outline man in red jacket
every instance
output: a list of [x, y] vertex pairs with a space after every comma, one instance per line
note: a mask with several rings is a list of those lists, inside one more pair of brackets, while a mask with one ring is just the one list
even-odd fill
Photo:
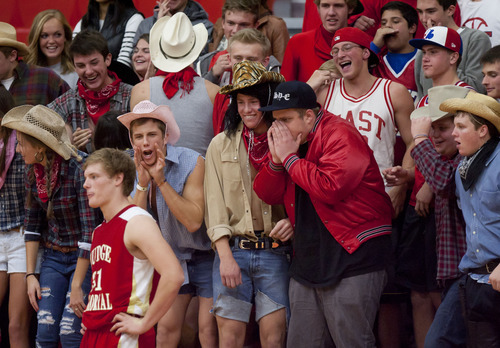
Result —
[[275, 91], [272, 105], [259, 109], [263, 111], [273, 111], [273, 116], [276, 120], [268, 131], [269, 146], [273, 161], [260, 171], [255, 180], [254, 189], [261, 199], [270, 204], [285, 204], [289, 218], [295, 228], [294, 253], [290, 269], [291, 277], [289, 291], [291, 311], [287, 344], [291, 347], [322, 346], [332, 340], [337, 347], [353, 347], [376, 346], [372, 329], [386, 277], [386, 257], [390, 252], [390, 242], [392, 207], [389, 197], [385, 192], [384, 185], [376, 162], [370, 149], [354, 126], [344, 119], [319, 112], [315, 94], [309, 85], [298, 81], [291, 81], [279, 85]]

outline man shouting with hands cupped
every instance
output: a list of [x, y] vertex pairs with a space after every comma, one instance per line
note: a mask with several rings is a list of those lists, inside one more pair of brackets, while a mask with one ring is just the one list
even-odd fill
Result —
[[177, 346], [180, 339], [183, 319], [192, 296], [199, 296], [199, 337], [203, 347], [216, 347], [216, 327], [214, 317], [209, 313], [212, 303], [212, 267], [214, 255], [203, 223], [204, 213], [204, 202], [203, 183], [205, 167], [203, 157], [193, 150], [173, 145], [180, 139], [180, 131], [173, 114], [168, 106], [157, 106], [149, 101], [145, 100], [138, 103], [131, 112], [118, 118], [129, 130], [131, 142], [134, 147], [134, 157], [137, 173], [137, 186], [132, 195], [135, 204], [151, 213], [157, 222], [164, 238], [171, 247], [184, 270], [185, 280], [171, 308], [160, 320], [157, 327], [157, 346]]

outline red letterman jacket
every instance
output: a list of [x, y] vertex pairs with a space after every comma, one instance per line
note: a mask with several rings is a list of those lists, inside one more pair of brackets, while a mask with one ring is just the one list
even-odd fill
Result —
[[269, 204], [284, 204], [291, 223], [295, 228], [295, 185], [299, 185], [308, 193], [319, 216], [330, 233], [344, 248], [347, 252], [352, 253], [364, 242], [372, 238], [391, 233], [392, 204], [389, 197], [386, 193], [380, 172], [371, 150], [352, 124], [327, 112], [322, 112], [318, 115], [315, 125], [307, 137], [309, 145], [305, 158], [301, 159], [295, 154], [288, 155], [282, 166], [271, 162], [259, 172], [254, 181], [254, 190], [262, 200]]

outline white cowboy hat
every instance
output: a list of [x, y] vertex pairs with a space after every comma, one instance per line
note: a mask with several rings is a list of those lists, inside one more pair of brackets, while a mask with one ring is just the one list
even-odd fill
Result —
[[183, 12], [179, 12], [170, 17], [166, 16], [161, 18], [155, 23], [150, 32], [150, 48], [151, 60], [156, 67], [166, 72], [178, 72], [188, 66], [196, 60], [207, 43], [208, 33], [203, 23], [193, 26], [188, 17]]
[[29, 51], [27, 46], [24, 43], [17, 41], [17, 37], [16, 30], [13, 26], [9, 24], [4, 22], [0, 22], [0, 46], [7, 47], [11, 47], [17, 50], [19, 56], [23, 56], [27, 55]]
[[162, 121], [166, 126], [166, 134], [168, 134], [168, 144], [174, 145], [180, 137], [180, 130], [170, 109], [168, 106], [158, 106], [148, 100], [140, 101], [134, 108], [133, 111], [118, 117], [117, 119], [130, 131], [130, 125], [132, 121], [142, 118], [153, 118]]
[[454, 115], [451, 113], [446, 112], [439, 109], [440, 104], [444, 101], [451, 98], [463, 98], [472, 90], [468, 88], [451, 85], [446, 85], [442, 86], [438, 86], [428, 89], [428, 105], [416, 109], [411, 113], [410, 118], [413, 119], [426, 116], [430, 118], [432, 122], [434, 122], [444, 117]]

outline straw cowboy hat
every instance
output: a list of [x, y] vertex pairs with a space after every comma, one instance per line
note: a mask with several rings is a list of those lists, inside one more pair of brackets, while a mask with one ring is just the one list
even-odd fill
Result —
[[29, 51], [27, 46], [24, 43], [17, 41], [17, 37], [16, 30], [13, 26], [9, 24], [4, 22], [0, 22], [0, 46], [7, 47], [11, 47], [17, 50], [19, 56], [23, 56], [27, 55]]
[[150, 118], [159, 120], [166, 124], [166, 136], [168, 133], [168, 139], [167, 143], [173, 145], [180, 139], [180, 130], [170, 109], [168, 106], [158, 106], [147, 100], [143, 100], [134, 107], [133, 111], [118, 117], [117, 119], [130, 131], [130, 125], [132, 121], [142, 118]]
[[442, 102], [448, 99], [453, 98], [464, 98], [472, 89], [451, 85], [444, 85], [431, 88], [428, 91], [428, 105], [426, 106], [415, 109], [411, 114], [410, 118], [413, 119], [426, 116], [430, 118], [432, 122], [434, 122], [442, 118], [447, 116], [451, 116], [452, 114], [440, 110], [439, 107]]
[[265, 67], [260, 62], [250, 61], [243, 61], [233, 65], [233, 83], [229, 85], [222, 87], [220, 91], [221, 94], [228, 94], [241, 89], [253, 86], [254, 85], [268, 82], [277, 83], [285, 82], [284, 76], [278, 73], [267, 71]]
[[38, 140], [58, 154], [66, 160], [70, 159], [72, 155], [81, 161], [81, 157], [77, 153], [76, 149], [71, 143], [66, 130], [65, 123], [60, 115], [45, 106], [41, 105], [34, 106], [28, 105], [24, 105], [13, 108], [3, 117], [1, 125], [5, 127], [10, 128], [22, 133], [30, 135]]
[[465, 98], [454, 98], [446, 100], [440, 104], [440, 110], [451, 113], [456, 113], [459, 111], [467, 112], [479, 117], [483, 118], [489, 121], [500, 131], [500, 104], [492, 97], [471, 91], [469, 92]]
[[200, 23], [194, 26], [184, 12], [179, 12], [170, 17], [166, 16], [161, 18], [155, 23], [150, 32], [150, 48], [151, 60], [156, 67], [166, 72], [178, 72], [188, 66], [196, 60], [207, 43], [208, 35], [207, 29], [205, 28], [204, 24]]

